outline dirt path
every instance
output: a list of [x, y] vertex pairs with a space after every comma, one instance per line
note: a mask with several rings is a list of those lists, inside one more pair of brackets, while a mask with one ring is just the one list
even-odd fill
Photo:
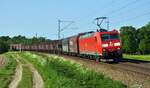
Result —
[[9, 86], [9, 88], [17, 88], [17, 87], [22, 79], [23, 65], [27, 66], [32, 73], [32, 78], [33, 84], [32, 88], [44, 88], [44, 84], [43, 80], [41, 76], [31, 63], [24, 59], [23, 59], [18, 55], [17, 54], [16, 60], [18, 64], [17, 68], [16, 66], [16, 71], [12, 81]]
[[33, 88], [44, 88], [44, 84], [43, 80], [41, 76], [31, 63], [30, 63], [26, 61], [28, 65], [28, 66], [32, 72], [33, 74]]
[[9, 85], [8, 87], [11, 88], [17, 88], [18, 85], [22, 78], [22, 72], [23, 70], [22, 65], [19, 60], [16, 59], [16, 60], [18, 64], [18, 66], [16, 68], [15, 74], [12, 81]]
[[34, 69], [34, 67], [30, 62], [23, 58], [19, 56], [19, 59], [23, 61], [24, 63], [24, 65], [26, 65], [32, 73], [32, 74], [33, 88], [44, 88], [44, 82], [41, 76], [37, 70], [35, 67]]
[[7, 62], [6, 58], [2, 55], [0, 55], [0, 67], [6, 64]]
[[25, 65], [29, 68], [32, 73], [33, 84], [33, 88], [44, 88], [44, 82], [41, 76], [37, 70], [35, 67], [34, 69], [34, 67], [31, 63], [24, 59], [19, 56], [18, 60], [19, 59], [22, 60], [24, 64]]

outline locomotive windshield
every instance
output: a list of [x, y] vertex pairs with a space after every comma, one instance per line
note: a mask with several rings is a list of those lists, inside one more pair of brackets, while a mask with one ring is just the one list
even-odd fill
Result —
[[119, 39], [119, 35], [117, 34], [102, 34], [101, 37], [102, 41], [110, 40], [115, 39]]

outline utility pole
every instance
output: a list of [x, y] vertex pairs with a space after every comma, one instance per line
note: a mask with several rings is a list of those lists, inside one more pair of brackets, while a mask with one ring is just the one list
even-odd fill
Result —
[[37, 39], [37, 32], [35, 36]]
[[60, 28], [61, 20], [58, 20], [58, 39], [60, 39], [60, 33], [61, 29]]
[[[65, 29], [66, 29], [73, 23], [75, 22], [73, 21], [68, 21], [60, 20], [59, 18], [58, 23], [58, 39], [61, 39], [61, 32]], [[67, 22], [69, 24], [65, 26], [66, 27], [61, 28], [61, 23]], [[64, 35], [63, 36], [64, 38]]]

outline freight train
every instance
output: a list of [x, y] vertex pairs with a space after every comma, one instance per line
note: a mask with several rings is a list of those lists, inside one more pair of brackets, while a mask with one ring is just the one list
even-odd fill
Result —
[[76, 35], [66, 38], [58, 40], [52, 40], [48, 42], [45, 42], [37, 44], [28, 45], [12, 44], [11, 47], [12, 50], [32, 51], [48, 52], [50, 53], [71, 55], [75, 56], [86, 57], [97, 60], [98, 61], [118, 61], [121, 57], [122, 59], [122, 47], [121, 40], [119, 36], [119, 32], [117, 30], [113, 30], [111, 31], [98, 31], [94, 32], [92, 31], [90, 32], [80, 33]]

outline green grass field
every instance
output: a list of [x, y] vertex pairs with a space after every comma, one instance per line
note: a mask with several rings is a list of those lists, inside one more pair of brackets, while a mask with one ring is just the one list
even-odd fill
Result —
[[129, 59], [139, 60], [150, 61], [150, 55], [130, 55], [124, 54], [123, 57]]
[[10, 53], [6, 53], [8, 54], [5, 54], [7, 61], [8, 61], [7, 64], [6, 64], [2, 67], [0, 67], [0, 88], [8, 88], [8, 84], [9, 84], [12, 78], [12, 75], [15, 73], [16, 63], [15, 59], [13, 59]]
[[46, 88], [125, 88], [125, 87], [122, 83], [117, 81], [113, 81], [112, 79], [108, 78], [101, 74], [99, 74], [95, 72], [81, 66], [81, 65], [74, 62], [66, 61], [62, 58], [54, 56], [44, 57], [34, 54], [28, 52], [24, 52], [19, 54], [21, 57], [26, 59], [33, 64], [42, 76], [44, 81], [45, 87]]

